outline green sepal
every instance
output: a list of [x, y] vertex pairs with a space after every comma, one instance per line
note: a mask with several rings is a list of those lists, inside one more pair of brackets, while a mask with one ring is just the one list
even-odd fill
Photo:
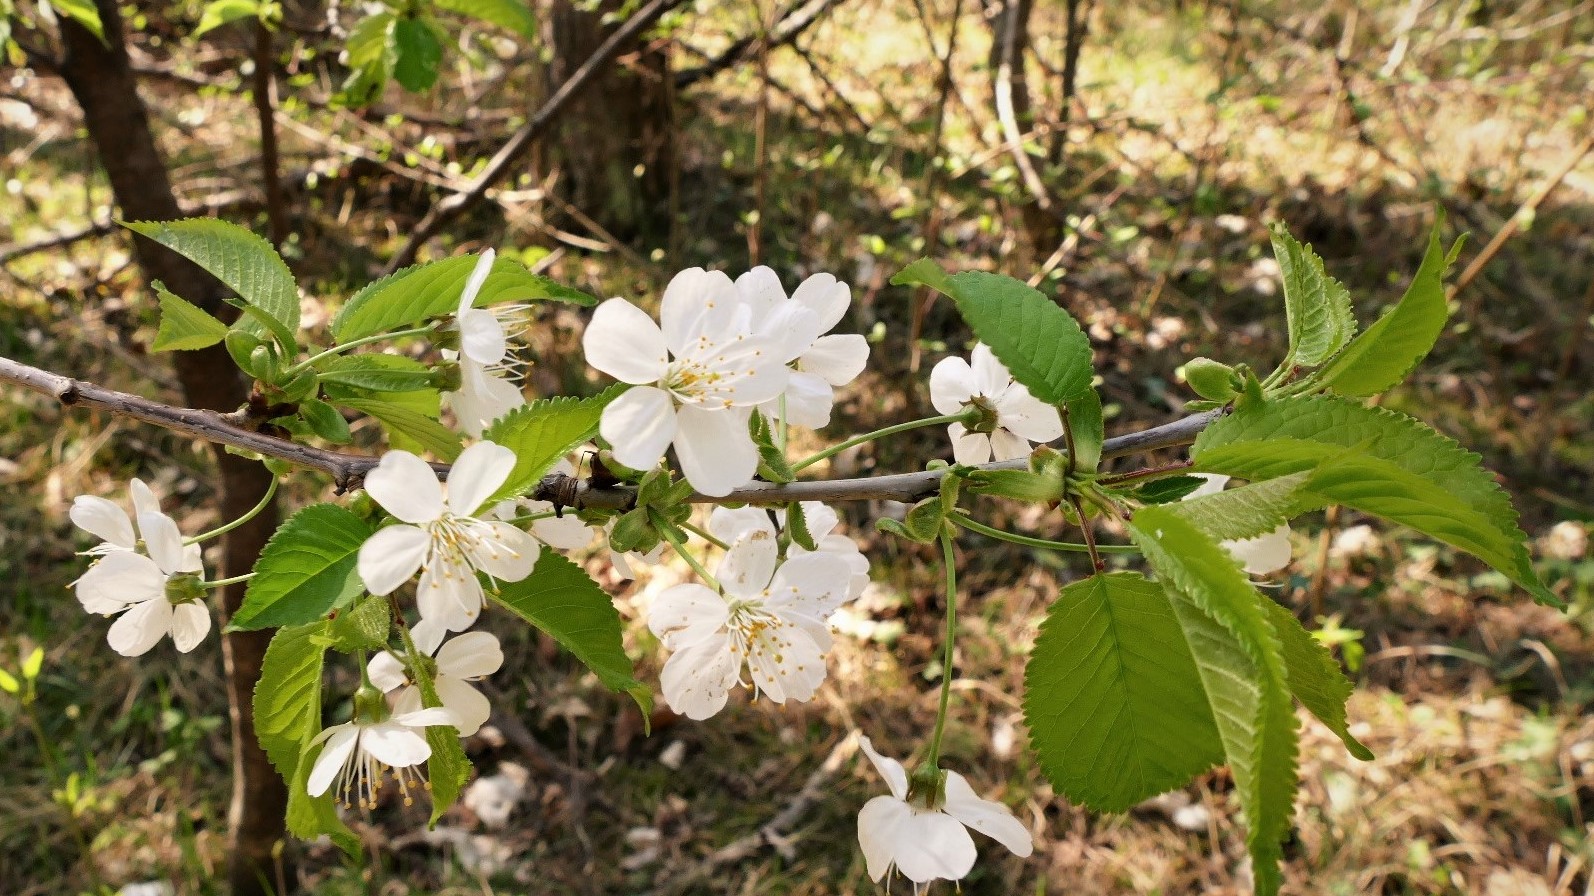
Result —
[[619, 515], [609, 532], [608, 539], [611, 549], [620, 553], [635, 551], [646, 553], [658, 544], [661, 539], [649, 515], [646, 507], [640, 507]]
[[814, 552], [818, 550], [817, 543], [809, 528], [806, 518], [806, 513], [801, 502], [791, 502], [786, 509], [785, 531], [789, 534], [793, 542], [807, 551]]
[[794, 481], [796, 477], [783, 451], [775, 445], [773, 427], [772, 423], [761, 413], [754, 412], [749, 419], [749, 430], [759, 455], [758, 475], [766, 481], [777, 483], [788, 483]]

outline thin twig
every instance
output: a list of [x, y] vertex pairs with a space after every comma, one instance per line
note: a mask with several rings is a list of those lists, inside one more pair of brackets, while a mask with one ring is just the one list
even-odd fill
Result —
[[80, 241], [113, 233], [118, 229], [116, 222], [109, 221], [101, 223], [96, 223], [80, 230], [59, 234], [32, 243], [0, 245], [0, 264], [4, 264], [21, 257], [68, 246]]
[[773, 27], [766, 27], [768, 22], [761, 22], [759, 33], [740, 38], [704, 65], [679, 72], [674, 76], [675, 88], [681, 90], [734, 66], [742, 61], [762, 44], [765, 51], [793, 43], [828, 10], [844, 0], [809, 0], [809, 2], [784, 12]]
[[289, 226], [281, 177], [279, 153], [274, 111], [276, 96], [274, 77], [276, 58], [274, 33], [265, 21], [257, 21], [255, 25], [254, 70], [251, 94], [260, 133], [260, 167], [271, 244], [280, 251], [289, 236]]

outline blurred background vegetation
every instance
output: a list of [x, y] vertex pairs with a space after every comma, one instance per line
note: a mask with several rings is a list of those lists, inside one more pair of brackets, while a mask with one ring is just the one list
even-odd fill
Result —
[[[632, 7], [537, 3], [535, 40], [441, 11], [446, 41], [435, 87], [413, 94], [396, 82], [353, 98], [344, 48], [361, 9], [289, 1], [266, 46], [249, 18], [194, 36], [205, 6], [190, 2], [123, 4], [129, 54], [183, 210], [278, 232], [314, 326], [404, 249], [444, 196], [463, 190], [517, 131], [539, 130], [504, 178], [417, 249], [422, 260], [492, 246], [589, 293], [652, 301], [678, 268], [772, 266], [788, 284], [825, 270], [853, 284], [852, 324], [875, 344], [871, 367], [839, 408], [828, 439], [925, 412], [927, 367], [970, 340], [950, 307], [887, 284], [917, 256], [1028, 279], [1074, 314], [1093, 337], [1111, 434], [1171, 420], [1190, 397], [1174, 370], [1195, 354], [1265, 367], [1283, 354], [1282, 314], [1265, 225], [1280, 220], [1318, 251], [1364, 309], [1397, 299], [1437, 213], [1467, 240], [1452, 322], [1434, 355], [1385, 404], [1419, 416], [1482, 455], [1516, 499], [1547, 580], [1572, 606], [1566, 615], [1535, 606], [1479, 564], [1344, 513], [1296, 527], [1296, 564], [1275, 595], [1338, 647], [1361, 688], [1349, 706], [1355, 732], [1379, 757], [1361, 764], [1308, 720], [1287, 893], [1590, 893], [1594, 791], [1594, 563], [1585, 546], [1594, 503], [1589, 322], [1594, 310], [1594, 3], [1569, 0], [1328, 0], [1307, 6], [1262, 0], [732, 0], [675, 5], [569, 107], [538, 125], [542, 104]], [[823, 697], [801, 707], [739, 701], [710, 724], [642, 719], [550, 644], [509, 625], [493, 726], [467, 744], [484, 783], [434, 832], [396, 803], [356, 822], [375, 858], [355, 866], [328, 844], [289, 844], [298, 888], [309, 893], [869, 893], [852, 818], [881, 784], [854, 754], [854, 729], [898, 757], [923, 744], [941, 674], [958, 676], [947, 760], [1036, 831], [1037, 856], [1019, 861], [986, 844], [966, 893], [1245, 893], [1243, 837], [1223, 770], [1124, 816], [1094, 817], [1055, 797], [1027, 756], [1018, 703], [1023, 657], [1050, 600], [1082, 568], [969, 535], [960, 542], [970, 603], [956, 670], [935, 659], [941, 600], [930, 554], [872, 533], [883, 506], [846, 512], [874, 562], [874, 586], [848, 614]], [[150, 480], [191, 532], [218, 522], [209, 453], [179, 436], [120, 420], [68, 413], [40, 397], [6, 394], [0, 423], [0, 667], [14, 672], [35, 644], [46, 650], [35, 702], [0, 695], [0, 893], [220, 892], [230, 787], [225, 677], [215, 639], [186, 657], [162, 648], [139, 662], [116, 657], [67, 589], [88, 541], [65, 518], [74, 494], [121, 495], [129, 476]], [[157, 315], [74, 98], [48, 64], [49, 27], [20, 34], [40, 55], [5, 68], [0, 86], [0, 355], [171, 402], [180, 396], [166, 358], [148, 354]], [[580, 358], [581, 312], [541, 308], [525, 350], [536, 395], [591, 391], [599, 383]], [[938, 432], [924, 432], [839, 458], [834, 475], [904, 471], [949, 452]], [[649, 595], [686, 574], [666, 564], [635, 583], [612, 582], [644, 678], [663, 660], [640, 619]], [[269, 188], [252, 90], [262, 63], [274, 74], [279, 190]], [[998, 524], [1044, 533], [1057, 520], [981, 507]], [[298, 499], [323, 493], [308, 475], [292, 483]]]

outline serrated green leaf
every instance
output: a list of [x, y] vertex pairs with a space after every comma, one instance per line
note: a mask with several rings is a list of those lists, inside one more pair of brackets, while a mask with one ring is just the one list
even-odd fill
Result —
[[1090, 342], [1073, 317], [1038, 291], [1011, 277], [980, 272], [967, 272], [948, 276], [930, 259], [920, 259], [891, 279], [895, 285], [925, 285], [950, 297], [979, 340], [985, 343], [1019, 383], [1027, 387], [1033, 396], [1049, 404], [1060, 405], [1079, 398], [1090, 389], [1093, 377]]
[[596, 396], [580, 399], [568, 396], [534, 401], [511, 411], [484, 431], [483, 439], [511, 449], [516, 455], [515, 466], [503, 485], [488, 500], [488, 504], [520, 495], [535, 485], [556, 463], [582, 444], [596, 437], [603, 410], [610, 402], [629, 387], [622, 384], [613, 386]]
[[347, 422], [341, 414], [329, 404], [316, 399], [304, 399], [299, 406], [299, 415], [317, 436], [333, 444], [347, 444], [352, 441], [352, 435]]
[[645, 718], [652, 710], [652, 695], [649, 688], [634, 677], [633, 666], [623, 647], [620, 616], [608, 594], [577, 565], [552, 550], [543, 550], [530, 576], [520, 582], [502, 583], [496, 601], [549, 635], [596, 674], [600, 681], [611, 690], [629, 694], [637, 703]]
[[151, 285], [159, 299], [161, 313], [158, 333], [151, 347], [151, 351], [193, 350], [208, 347], [224, 340], [230, 328], [225, 324], [186, 300], [172, 293], [159, 281], [153, 281]]
[[242, 604], [229, 625], [229, 630], [248, 630], [308, 623], [349, 602], [364, 589], [356, 567], [359, 548], [375, 529], [365, 520], [336, 504], [322, 503], [302, 508], [280, 527], [262, 551]]
[[1280, 639], [1289, 687], [1295, 698], [1342, 740], [1349, 752], [1363, 761], [1374, 759], [1372, 752], [1349, 733], [1345, 704], [1355, 687], [1345, 675], [1331, 653], [1306, 630], [1289, 610], [1263, 595], [1260, 601]]
[[1358, 336], [1324, 365], [1316, 381], [1325, 388], [1342, 395], [1355, 397], [1379, 394], [1401, 382], [1431, 350], [1449, 317], [1443, 279], [1450, 261], [1439, 240], [1439, 224], [1435, 225], [1420, 267], [1408, 289], [1396, 306]]
[[1347, 288], [1326, 273], [1323, 262], [1310, 247], [1294, 239], [1282, 224], [1275, 223], [1269, 228], [1275, 255], [1280, 268], [1288, 324], [1289, 348], [1285, 363], [1315, 368], [1341, 350], [1357, 329]]
[[1318, 471], [1305, 486], [1330, 503], [1341, 503], [1402, 523], [1479, 557], [1545, 603], [1555, 605], [1560, 601], [1537, 579], [1513, 506], [1492, 475], [1481, 467], [1480, 457], [1413, 418], [1331, 395], [1300, 399], [1277, 400], [1242, 409], [1213, 423], [1199, 436], [1190, 453], [1198, 469], [1260, 481], [1301, 472]]
[[335, 356], [319, 366], [321, 383], [334, 384], [374, 392], [406, 392], [426, 389], [432, 385], [432, 372], [426, 365], [405, 356], [383, 354], [365, 354], [348, 356]]
[[[243, 300], [272, 318], [291, 334], [297, 333], [300, 317], [299, 298], [293, 275], [269, 242], [245, 228], [211, 218], [192, 218], [175, 221], [123, 223], [126, 227], [188, 258], [215, 276]], [[240, 321], [239, 326], [258, 334], [266, 333], [268, 329], [257, 321]]]
[[1320, 507], [1322, 502], [1310, 493], [1302, 494], [1302, 487], [1311, 474], [1305, 472], [1252, 483], [1239, 487], [1184, 500], [1168, 507], [1218, 541], [1243, 540], [1267, 534], [1294, 516]]
[[1130, 523], [1130, 533], [1165, 586], [1184, 599], [1173, 604], [1198, 665], [1249, 829], [1247, 839], [1257, 894], [1272, 896], [1280, 889], [1281, 842], [1288, 829], [1296, 787], [1297, 727], [1279, 638], [1257, 600], [1261, 599], [1236, 561], [1216, 541], [1177, 514], [1169, 504], [1141, 508]]
[[[451, 725], [429, 726], [425, 729], [425, 737], [432, 751], [427, 763], [429, 787], [433, 802], [429, 825], [434, 827], [462, 791], [470, 775], [471, 765], [464, 751], [457, 729]], [[422, 697], [424, 707], [441, 707], [442, 703], [430, 667], [427, 663], [412, 663], [410, 668]]]
[[[465, 255], [403, 269], [364, 288], [348, 300], [331, 323], [332, 334], [341, 343], [392, 330], [414, 326], [429, 319], [455, 313], [466, 282], [478, 259], [477, 255]], [[553, 299], [589, 306], [597, 302], [593, 297], [532, 273], [516, 260], [499, 255], [474, 304], [476, 308], [506, 302]]]
[[528, 40], [534, 40], [537, 36], [537, 22], [532, 10], [532, 4], [523, 0], [436, 0], [435, 5], [439, 8], [455, 12], [502, 27]]
[[393, 32], [397, 55], [393, 70], [394, 78], [408, 91], [417, 93], [429, 90], [438, 79], [443, 52], [442, 43], [432, 24], [421, 18], [403, 17], [396, 22]]
[[[285, 820], [288, 831], [302, 840], [312, 840], [325, 834], [351, 858], [359, 859], [363, 844], [341, 819], [335, 804], [335, 795], [331, 790], [318, 797], [311, 797], [308, 792], [308, 777], [313, 767], [314, 757], [320, 753], [321, 745], [313, 745], [307, 740], [302, 749], [297, 766], [288, 782], [288, 803]], [[319, 715], [319, 695], [315, 704]]]
[[1070, 400], [1066, 404], [1073, 445], [1077, 455], [1074, 464], [1076, 471], [1087, 473], [1095, 472], [1099, 465], [1104, 438], [1104, 425], [1103, 410], [1099, 394], [1094, 388], [1088, 388], [1082, 395]]
[[340, 90], [338, 98], [340, 102], [355, 106], [367, 105], [380, 97], [393, 71], [398, 55], [394, 34], [397, 18], [392, 12], [382, 11], [361, 20], [350, 32], [346, 46], [348, 65], [351, 71]]
[[273, 636], [262, 661], [260, 676], [254, 690], [253, 705], [256, 736], [271, 761], [286, 781], [292, 781], [305, 744], [321, 730], [320, 708], [321, 678], [324, 659], [324, 637], [329, 624], [324, 620], [307, 624], [284, 627]]
[[104, 44], [105, 40], [103, 24], [96, 6], [91, 0], [49, 0], [49, 5], [57, 12], [63, 14], [88, 30]]
[[332, 620], [328, 634], [333, 648], [345, 653], [350, 653], [359, 650], [380, 650], [388, 645], [391, 633], [391, 605], [388, 597], [373, 595], [357, 600], [347, 612], [340, 613]]
[[199, 25], [191, 36], [196, 39], [208, 32], [229, 23], [246, 18], [257, 18], [260, 14], [262, 7], [260, 0], [214, 0], [204, 6]]
[[1163, 587], [1136, 573], [1121, 572], [1094, 576], [1065, 587], [1046, 615], [1026, 667], [1025, 717], [1033, 747], [1049, 780], [1071, 800], [1104, 812], [1121, 812], [1149, 797], [1180, 786], [1223, 759], [1223, 746], [1192, 655]]
[[339, 404], [375, 418], [393, 435], [402, 435], [427, 451], [446, 461], [452, 462], [462, 450], [461, 436], [436, 420], [392, 400], [346, 398], [339, 400]]
[[1180, 500], [1200, 487], [1205, 481], [1202, 477], [1180, 475], [1146, 482], [1132, 491], [1131, 496], [1136, 500], [1145, 504], [1163, 504]]

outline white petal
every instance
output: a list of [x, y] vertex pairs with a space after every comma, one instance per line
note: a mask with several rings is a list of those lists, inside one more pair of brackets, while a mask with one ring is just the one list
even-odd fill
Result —
[[757, 266], [736, 278], [735, 284], [738, 295], [752, 309], [755, 326], [760, 326], [764, 320], [787, 301], [787, 296], [777, 274], [768, 266]]
[[1247, 573], [1253, 575], [1265, 575], [1279, 570], [1288, 565], [1291, 559], [1290, 530], [1288, 524], [1281, 524], [1269, 533], [1252, 538], [1222, 542], [1222, 546], [1244, 566]]
[[724, 272], [692, 268], [678, 273], [667, 286], [661, 302], [660, 323], [666, 347], [678, 357], [693, 353], [702, 339], [714, 345], [725, 342], [739, 330], [745, 333], [750, 325], [750, 317], [739, 320], [738, 311], [742, 306], [735, 285]]
[[991, 437], [982, 433], [969, 432], [962, 423], [949, 424], [949, 434], [953, 443], [954, 460], [958, 463], [972, 465], [983, 464], [991, 458]]
[[431, 542], [430, 535], [421, 528], [410, 525], [395, 525], [378, 530], [361, 545], [357, 559], [357, 569], [368, 591], [376, 595], [387, 595], [412, 578], [427, 556]]
[[1184, 500], [1222, 492], [1230, 478], [1228, 475], [1205, 473], [1193, 473], [1189, 475], [1205, 480], [1201, 485], [1184, 496]]
[[134, 509], [133, 514], [135, 518], [141, 513], [162, 513], [160, 502], [148, 485], [138, 478], [133, 478], [130, 483], [130, 495]]
[[781, 703], [788, 699], [804, 702], [811, 699], [827, 674], [823, 651], [804, 628], [784, 619], [784, 625], [766, 627], [750, 642], [746, 659], [750, 676], [758, 690], [774, 702]]
[[716, 571], [715, 575], [725, 592], [732, 596], [745, 599], [759, 596], [769, 584], [775, 572], [778, 556], [778, 546], [773, 532], [754, 530], [744, 535], [731, 544]]
[[416, 524], [427, 523], [438, 519], [444, 509], [443, 489], [431, 467], [414, 454], [399, 449], [384, 454], [377, 467], [369, 472], [364, 481], [364, 487], [370, 497], [391, 514], [404, 522]]
[[468, 565], [435, 557], [433, 562], [423, 569], [417, 590], [417, 605], [423, 619], [444, 627], [449, 631], [461, 631], [471, 626], [479, 616], [485, 599], [481, 585], [473, 569]]
[[525, 401], [519, 387], [513, 382], [496, 376], [475, 362], [462, 359], [460, 363], [461, 387], [459, 391], [446, 393], [461, 430], [468, 435], [479, 437], [487, 427], [510, 411], [523, 405]]
[[549, 517], [533, 521], [530, 525], [532, 535], [548, 546], [563, 551], [574, 551], [582, 549], [592, 542], [594, 529], [572, 513], [561, 517]]
[[124, 550], [135, 550], [137, 537], [131, 520], [126, 512], [114, 502], [98, 496], [84, 495], [76, 497], [69, 511], [69, 518], [78, 527], [98, 537], [104, 542]]
[[317, 737], [327, 741], [313, 766], [307, 781], [307, 792], [312, 796], [320, 796], [326, 792], [357, 747], [360, 731], [358, 726], [352, 723], [346, 723], [325, 730]]
[[466, 517], [474, 516], [483, 503], [506, 481], [516, 462], [515, 453], [510, 449], [492, 442], [482, 441], [465, 448], [452, 465], [447, 482], [447, 501], [449, 509], [457, 516]]
[[976, 392], [974, 377], [968, 362], [960, 357], [950, 356], [937, 363], [930, 374], [930, 389], [932, 406], [941, 414], [957, 414]]
[[708, 526], [710, 533], [728, 546], [746, 535], [760, 531], [773, 536], [776, 531], [768, 511], [763, 508], [751, 506], [736, 508], [720, 507], [715, 508], [710, 515]]
[[1002, 427], [998, 427], [989, 436], [990, 449], [995, 461], [1006, 461], [1025, 457], [1031, 453], [1030, 443], [1022, 437]]
[[212, 622], [208, 607], [203, 601], [195, 600], [182, 603], [174, 606], [170, 627], [170, 632], [176, 649], [183, 653], [189, 652], [202, 642], [210, 630]]
[[1064, 433], [1060, 415], [1056, 407], [1049, 405], [1032, 396], [1026, 388], [1016, 383], [1002, 393], [994, 403], [999, 425], [1033, 442], [1047, 442], [1059, 437]]
[[885, 780], [892, 795], [899, 800], [907, 799], [908, 781], [904, 767], [896, 760], [882, 755], [874, 750], [870, 737], [864, 736], [859, 739], [860, 747], [881, 776]]
[[853, 571], [849, 564], [838, 561], [837, 555], [827, 552], [815, 552], [792, 556], [778, 569], [769, 585], [769, 596], [765, 605], [770, 611], [785, 615], [794, 613], [810, 617], [823, 622], [848, 599], [850, 582]]
[[507, 351], [507, 341], [504, 330], [495, 316], [489, 310], [472, 309], [460, 312], [456, 323], [460, 334], [460, 348], [461, 360], [467, 359], [481, 365], [494, 364], [502, 360]]
[[411, 628], [411, 637], [418, 650], [429, 656], [435, 656], [447, 632], [445, 628], [435, 622], [423, 619]]
[[117, 613], [130, 605], [159, 600], [164, 602], [167, 577], [149, 557], [127, 551], [119, 551], [108, 555], [94, 564], [74, 585], [76, 596], [86, 611], [99, 614]]
[[125, 656], [136, 657], [146, 653], [163, 637], [172, 630], [173, 606], [163, 596], [132, 606], [113, 623], [108, 633], [107, 640], [112, 649]]
[[461, 634], [444, 644], [436, 653], [438, 675], [462, 680], [475, 679], [494, 674], [502, 665], [504, 658], [498, 639], [490, 633], [478, 631]]
[[391, 717], [390, 722], [413, 728], [421, 728], [437, 726], [453, 725], [452, 715], [439, 706], [401, 713], [397, 713]]
[[759, 456], [747, 427], [747, 415], [733, 409], [710, 411], [684, 405], [677, 414], [679, 429], [674, 438], [675, 450], [684, 475], [697, 490], [708, 496], [723, 496], [753, 480]]
[[504, 522], [479, 522], [470, 529], [477, 538], [467, 546], [467, 556], [474, 567], [501, 581], [516, 582], [523, 580], [531, 573], [540, 554], [540, 544], [531, 534]]
[[372, 656], [367, 665], [367, 675], [371, 684], [383, 692], [386, 693], [408, 685], [407, 671], [402, 661], [389, 651], [383, 650]]
[[401, 689], [393, 702], [392, 709], [395, 717], [417, 712], [423, 711], [423, 698], [419, 688], [411, 684]]
[[789, 376], [787, 388], [781, 397], [772, 406], [778, 416], [782, 416], [791, 424], [810, 429], [821, 429], [829, 424], [834, 401], [834, 394], [831, 385], [817, 375], [794, 370]]
[[440, 674], [434, 682], [444, 708], [448, 710], [460, 735], [466, 737], [476, 733], [491, 715], [491, 704], [487, 697], [469, 684], [456, 678]]
[[821, 377], [831, 385], [838, 387], [852, 382], [866, 367], [870, 349], [866, 338], [859, 334], [834, 334], [824, 336], [817, 340], [798, 359], [798, 369]]
[[184, 570], [188, 553], [182, 542], [182, 536], [175, 522], [164, 513], [140, 513], [138, 520], [138, 527], [144, 539], [147, 552], [164, 574], [170, 575]]
[[736, 656], [731, 652], [727, 636], [721, 633], [702, 642], [674, 652], [666, 662], [660, 676], [661, 689], [668, 705], [675, 711], [695, 720], [707, 719], [721, 710], [727, 701], [729, 690], [736, 682], [740, 664]]
[[614, 298], [599, 305], [587, 327], [583, 339], [583, 350], [589, 365], [626, 383], [639, 384], [654, 383], [664, 376], [668, 362], [665, 339], [658, 325], [643, 311], [624, 299]]
[[720, 595], [701, 584], [687, 583], [668, 588], [655, 598], [648, 612], [648, 627], [661, 641], [667, 649], [681, 650], [701, 643], [723, 630], [729, 615], [728, 606]]
[[976, 394], [993, 398], [1002, 393], [1012, 381], [1011, 373], [996, 357], [989, 347], [983, 343], [977, 343], [972, 353], [971, 364]]
[[890, 871], [896, 860], [896, 841], [898, 833], [906, 815], [911, 815], [912, 809], [904, 802], [891, 796], [876, 796], [868, 801], [860, 811], [858, 821], [858, 837], [860, 846], [866, 860], [866, 868], [871, 879], [878, 882]]
[[813, 501], [802, 502], [806, 525], [810, 533], [816, 541], [822, 541], [830, 535], [839, 523], [839, 516], [836, 510], [823, 502]]
[[850, 304], [851, 299], [850, 290], [846, 283], [838, 281], [833, 275], [826, 273], [816, 273], [804, 280], [792, 294], [792, 301], [812, 310], [816, 316], [817, 334], [826, 333], [840, 322]]
[[392, 768], [402, 768], [416, 765], [431, 757], [431, 748], [423, 734], [415, 728], [395, 720], [362, 726], [359, 748]]
[[604, 408], [600, 421], [600, 433], [612, 447], [614, 457], [621, 465], [645, 471], [655, 467], [677, 433], [677, 414], [670, 394], [658, 388], [644, 386], [631, 389], [617, 397]]
[[916, 884], [938, 879], [959, 880], [972, 869], [977, 854], [971, 837], [962, 825], [943, 813], [916, 811], [901, 800], [878, 796], [866, 804], [859, 817], [860, 845], [864, 843], [866, 829], [870, 842], [865, 849], [866, 863], [872, 851], [878, 858], [869, 865], [872, 876], [880, 860], [892, 861], [900, 873]]
[[996, 840], [1018, 856], [1027, 857], [1033, 852], [1033, 841], [1029, 831], [1004, 804], [978, 797], [962, 775], [947, 770], [942, 811], [962, 824]]
[[494, 263], [496, 252], [490, 248], [484, 251], [473, 268], [462, 291], [459, 312], [462, 317], [466, 310], [472, 308], [486, 280], [490, 274]]

